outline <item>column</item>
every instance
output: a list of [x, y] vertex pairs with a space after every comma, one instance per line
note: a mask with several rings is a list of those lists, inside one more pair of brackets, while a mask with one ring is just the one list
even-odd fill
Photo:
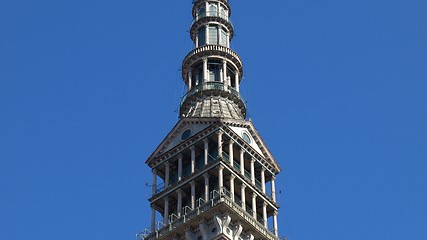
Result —
[[265, 168], [263, 167], [261, 171], [261, 180], [262, 190], [264, 194], [266, 193], [265, 180]]
[[272, 176], [271, 184], [272, 196], [273, 202], [277, 203], [276, 202], [276, 196], [275, 181], [275, 175]]
[[241, 193], [242, 206], [243, 210], [247, 211], [246, 210], [246, 200], [245, 191], [246, 185], [243, 183], [242, 182]]
[[192, 69], [191, 68], [187, 71], [189, 71], [188, 74], [188, 90], [191, 90], [192, 86]]
[[154, 196], [157, 192], [157, 171], [158, 170], [154, 169], [151, 171], [153, 172], [152, 187], [152, 195]]
[[198, 48], [199, 46], [199, 38], [198, 33], [196, 33], [195, 40], [195, 48]]
[[230, 164], [233, 169], [234, 165], [233, 167], [234, 164], [233, 151], [233, 140], [230, 139], [229, 146], [229, 154]]
[[221, 164], [219, 167], [219, 174], [218, 176], [219, 180], [218, 178], [219, 184], [219, 189], [220, 193], [222, 193], [223, 185], [223, 172], [224, 168]]
[[204, 163], [206, 166], [209, 162], [209, 141], [207, 137], [203, 142], [204, 142]]
[[169, 214], [169, 198], [167, 195], [164, 200], [164, 213], [163, 222], [165, 226], [167, 226], [169, 221], [168, 222]]
[[[209, 26], [207, 25], [203, 26], [205, 27], [205, 42], [207, 46], [209, 43]], [[206, 11], [208, 9], [207, 7]]]
[[229, 83], [227, 81], [227, 61], [225, 60], [222, 61], [223, 65], [223, 77], [224, 81], [222, 82], [224, 82], [224, 86], [228, 85]]
[[236, 68], [235, 79], [235, 87], [237, 92], [241, 91], [239, 89], [239, 73], [237, 69]]
[[268, 224], [267, 219], [268, 221], [267, 214], [267, 205], [264, 201], [263, 206], [263, 215], [264, 227], [268, 229]]
[[226, 34], [227, 38], [227, 47], [230, 48], [230, 35], [227, 31], [227, 36]]
[[178, 217], [181, 217], [182, 205], [182, 190], [180, 189], [178, 189], [177, 192], [178, 197], [177, 202], [177, 213]]
[[230, 186], [231, 198], [233, 202], [235, 198], [234, 195], [235, 193], [234, 192], [235, 188], [234, 190], [234, 182], [235, 176], [233, 174], [233, 172], [230, 178]]
[[165, 182], [164, 186], [165, 184], [164, 188], [166, 189], [169, 187], [170, 181], [170, 166], [169, 162], [166, 162], [165, 167], [166, 168], [165, 173]]
[[256, 200], [257, 196], [256, 193], [253, 193], [252, 198], [252, 202], [253, 218], [256, 219], [257, 219], [257, 211]]
[[255, 159], [253, 157], [251, 160], [251, 180], [252, 184], [256, 185], [255, 184], [255, 165], [254, 167], [255, 163]]
[[203, 60], [203, 82], [207, 82], [208, 78], [208, 60], [209, 59], [205, 58]]
[[242, 149], [240, 149], [240, 171], [243, 176], [245, 176], [245, 170], [244, 166], [245, 168], [244, 155], [244, 150]]
[[196, 202], [195, 195], [195, 185], [196, 185], [195, 181], [193, 181], [189, 184], [191, 184], [191, 208], [194, 209], [195, 209], [195, 200]]
[[191, 174], [194, 174], [195, 170], [195, 147], [193, 146], [190, 147], [191, 153]]
[[151, 218], [151, 232], [154, 232], [155, 231], [156, 215], [156, 209], [154, 204], [151, 204], [152, 213]]
[[181, 153], [178, 157], [178, 182], [182, 180], [182, 164], [183, 156]]
[[205, 186], [205, 197], [204, 199], [207, 203], [209, 200], [209, 179], [210, 175], [207, 173], [206, 173], [202, 176], [204, 176]]
[[277, 222], [278, 211], [275, 210], [274, 213], [273, 217], [274, 233], [276, 237], [279, 237], [278, 230], [278, 220]]
[[218, 133], [218, 158], [222, 158], [222, 136], [223, 132], [220, 130]]

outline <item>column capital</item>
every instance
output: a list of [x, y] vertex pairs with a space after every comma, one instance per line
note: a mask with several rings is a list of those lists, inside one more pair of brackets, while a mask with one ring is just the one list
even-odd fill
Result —
[[191, 145], [189, 149], [193, 151], [194, 149], [195, 151], [195, 146], [193, 144], [192, 147]]
[[276, 210], [274, 210], [273, 213], [274, 216], [277, 216], [278, 215], [278, 211]]
[[263, 207], [267, 207], [267, 203], [265, 202], [263, 202]]
[[208, 60], [207, 56], [206, 58], [205, 56], [202, 60], [204, 61], [202, 62], [207, 62]]
[[235, 175], [233, 173], [230, 177], [231, 180], [234, 180], [235, 179]]
[[219, 166], [219, 170], [224, 170], [224, 166], [220, 165]]
[[207, 138], [206, 137], [203, 141], [205, 145], [209, 143], [209, 139]]
[[251, 158], [251, 163], [255, 163], [256, 159], [255, 158]]
[[258, 195], [254, 192], [252, 195], [252, 198], [257, 198]]
[[170, 165], [169, 161], [168, 160], [165, 164], [166, 167], [169, 167]]
[[241, 188], [244, 189], [248, 186], [244, 183], [242, 183]]
[[156, 171], [158, 170], [153, 168], [152, 171], [153, 174], [157, 174], [158, 171]]
[[182, 195], [183, 192], [180, 188], [176, 190], [176, 193], [180, 194], [181, 193]]
[[223, 130], [221, 129], [219, 129], [217, 133], [218, 135], [222, 135], [223, 134]]
[[205, 179], [210, 177], [210, 174], [208, 173], [204, 173], [203, 176]]
[[273, 182], [276, 178], [276, 175], [274, 173], [271, 178]]
[[190, 184], [191, 186], [195, 186], [196, 182], [194, 180], [190, 182]]
[[181, 160], [183, 159], [183, 154], [181, 153], [178, 154], [178, 159], [182, 159]]

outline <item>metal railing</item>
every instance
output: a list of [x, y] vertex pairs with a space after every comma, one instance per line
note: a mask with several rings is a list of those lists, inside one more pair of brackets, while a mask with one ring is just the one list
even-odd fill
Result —
[[253, 212], [248, 206], [246, 211], [241, 207], [242, 203], [240, 199], [235, 196], [233, 201], [231, 194], [229, 190], [223, 187], [220, 191], [216, 190], [211, 191], [209, 195], [210, 198], [208, 202], [201, 198], [196, 201], [196, 207], [193, 209], [188, 206], [183, 207], [183, 213], [180, 217], [172, 213], [169, 217], [170, 222], [167, 226], [162, 222], [157, 222], [157, 230], [154, 232], [150, 232], [149, 230], [145, 230], [137, 235], [137, 240], [146, 240], [157, 239], [165, 235], [169, 232], [181, 226], [187, 222], [193, 219], [202, 213], [212, 208], [221, 203], [225, 203], [235, 210], [238, 209], [237, 213], [246, 219], [250, 219], [250, 223], [251, 222], [256, 225], [258, 230], [269, 237], [266, 239], [275, 240], [278, 238], [273, 235], [275, 234], [269, 230], [265, 228], [264, 223], [260, 216], [256, 216], [259, 220], [253, 218]]
[[244, 101], [239, 92], [238, 92], [233, 88], [221, 82], [215, 82], [211, 81], [213, 82], [206, 82], [199, 84], [195, 86], [186, 93], [182, 98], [180, 105], [182, 106], [186, 99], [191, 96], [199, 92], [204, 91], [212, 90], [227, 91], [231, 93], [233, 95], [241, 99], [243, 104], [245, 104]]

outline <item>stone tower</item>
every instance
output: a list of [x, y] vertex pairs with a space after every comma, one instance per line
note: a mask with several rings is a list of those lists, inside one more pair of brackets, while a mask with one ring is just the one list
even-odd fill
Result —
[[156, 239], [177, 240], [202, 240], [221, 239], [234, 240], [279, 239], [277, 218], [279, 205], [276, 203], [275, 178], [281, 169], [267, 148], [251, 121], [246, 120], [246, 106], [240, 94], [239, 86], [243, 75], [242, 59], [229, 47], [235, 31], [230, 20], [231, 10], [227, 0], [198, 0], [193, 2], [192, 14], [194, 18], [189, 31], [195, 47], [184, 59], [182, 65], [182, 77], [188, 89], [180, 104], [180, 118], [178, 122], [146, 162], [152, 170], [153, 175], [151, 203], [151, 227], [136, 237], [146, 240]]

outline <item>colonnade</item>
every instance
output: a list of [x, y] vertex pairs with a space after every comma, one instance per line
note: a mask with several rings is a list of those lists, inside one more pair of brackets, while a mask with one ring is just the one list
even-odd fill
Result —
[[[189, 199], [187, 206], [183, 206], [183, 198], [184, 192], [180, 189], [175, 190], [160, 200], [160, 205], [163, 210], [163, 223], [166, 227], [169, 223], [169, 216], [174, 213], [179, 218], [183, 216], [183, 207], [187, 207], [193, 210], [200, 206], [196, 206], [196, 187], [199, 186], [197, 189], [203, 189], [203, 194], [197, 195], [206, 203], [214, 197], [209, 194], [214, 190], [219, 190], [220, 194], [228, 193], [231, 200], [237, 204], [236, 197], [240, 197], [241, 203], [238, 203], [241, 208], [251, 215], [252, 218], [260, 222], [268, 229], [268, 218], [273, 217], [274, 230], [277, 237], [277, 211], [274, 211], [269, 217], [267, 209], [273, 207], [263, 200], [264, 197], [269, 197], [276, 203], [275, 175], [270, 173], [269, 176], [271, 187], [271, 197], [266, 194], [266, 169], [254, 158], [250, 158], [250, 179], [245, 174], [246, 170], [245, 151], [242, 147], [236, 157], [240, 163], [240, 168], [236, 169], [234, 162], [235, 142], [231, 139], [227, 139], [228, 143], [227, 147], [229, 160], [222, 163], [215, 169], [211, 169], [209, 174], [207, 171], [200, 177], [187, 182], [190, 186], [190, 191], [187, 192]], [[220, 130], [216, 136], [217, 147], [219, 159], [224, 159], [223, 138], [223, 132]], [[165, 191], [170, 187], [171, 163], [167, 162], [164, 165], [164, 175]], [[205, 166], [209, 163], [209, 141], [207, 138], [203, 140], [203, 149], [201, 153], [203, 157]], [[179, 154], [177, 160], [178, 182], [184, 181], [183, 170], [183, 155]], [[191, 174], [195, 174], [196, 146], [189, 147], [190, 153], [190, 164]], [[153, 196], [157, 194], [157, 182], [158, 170], [153, 169], [153, 184], [152, 188]], [[156, 213], [156, 205], [152, 204], [152, 223], [151, 230], [155, 231]], [[258, 175], [261, 179], [261, 190], [256, 184], [256, 169], [260, 169]], [[259, 217], [257, 204], [263, 202]], [[170, 203], [171, 197], [175, 200], [173, 206]], [[213, 184], [219, 188], [210, 189]], [[237, 183], [238, 189], [235, 188], [237, 179], [239, 179]], [[253, 199], [247, 199], [248, 194]], [[171, 210], [171, 207], [176, 208], [176, 210]], [[226, 168], [227, 164], [231, 164]], [[213, 178], [214, 182], [210, 182]], [[158, 201], [157, 206], [160, 206]]]

